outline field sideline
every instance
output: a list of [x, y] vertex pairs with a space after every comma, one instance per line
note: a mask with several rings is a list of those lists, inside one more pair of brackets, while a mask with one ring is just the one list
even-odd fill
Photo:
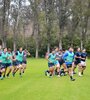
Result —
[[48, 68], [47, 65], [47, 61], [43, 59], [28, 59], [28, 67], [25, 73], [21, 79], [17, 73], [16, 77], [13, 78], [11, 74], [10, 77], [11, 78], [7, 78], [3, 80], [0, 80], [0, 100], [90, 100], [90, 64], [90, 60], [87, 60], [87, 68], [83, 77], [78, 77], [78, 75], [75, 75], [76, 81], [74, 82], [70, 81], [69, 77], [68, 76], [64, 76], [59, 78], [55, 76], [53, 78], [49, 78], [44, 75], [44, 71]]

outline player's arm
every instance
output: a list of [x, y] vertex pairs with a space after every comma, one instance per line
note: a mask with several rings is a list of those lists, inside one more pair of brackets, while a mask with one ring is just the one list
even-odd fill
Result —
[[50, 53], [47, 57], [48, 62], [52, 63], [49, 59], [51, 55]]
[[81, 56], [78, 56], [77, 52], [75, 55], [75, 58], [81, 58]]
[[86, 58], [81, 57], [82, 60], [85, 60]]
[[27, 49], [27, 55], [30, 56], [31, 55], [29, 51]]
[[61, 60], [60, 59], [57, 54], [55, 59], [57, 60]]
[[68, 55], [67, 51], [63, 56], [63, 59], [66, 60], [66, 58]]
[[16, 61], [16, 56], [14, 54], [12, 57], [12, 61]]
[[45, 54], [45, 59], [48, 60], [48, 53]]

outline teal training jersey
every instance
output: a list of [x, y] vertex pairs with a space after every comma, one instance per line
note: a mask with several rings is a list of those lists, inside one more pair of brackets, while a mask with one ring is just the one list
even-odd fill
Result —
[[2, 63], [7, 63], [8, 53], [6, 52], [7, 53], [2, 52]]
[[7, 53], [8, 59], [7, 58], [7, 63], [12, 63], [12, 53]]
[[56, 57], [56, 55], [51, 53], [49, 55], [48, 61], [49, 59], [49, 63], [55, 63], [56, 59], [55, 61]]
[[17, 60], [21, 62], [23, 61], [23, 57], [24, 53], [22, 52], [17, 51], [16, 56], [16, 60]]
[[64, 59], [67, 65], [68, 64], [72, 64], [72, 63], [74, 59], [74, 53], [69, 51], [67, 51], [64, 55]]

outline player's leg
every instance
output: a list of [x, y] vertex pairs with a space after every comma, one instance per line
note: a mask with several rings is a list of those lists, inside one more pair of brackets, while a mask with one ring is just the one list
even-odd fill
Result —
[[78, 69], [79, 73], [77, 74], [81, 77], [83, 75], [81, 75], [83, 68], [82, 70], [82, 66], [80, 62], [78, 65]]
[[23, 67], [22, 62], [20, 62], [19, 67], [19, 73], [20, 77], [22, 77]]
[[48, 63], [49, 71], [49, 76], [53, 76], [54, 74], [54, 63]]
[[74, 80], [73, 75], [72, 64], [68, 65], [67, 66], [70, 78], [71, 81], [75, 81], [75, 78]]
[[14, 78], [16, 73], [19, 69], [19, 62], [17, 61], [16, 60], [13, 64], [14, 67], [13, 68], [12, 74]]
[[60, 65], [58, 61], [55, 63], [55, 64], [57, 72], [58, 77], [60, 77]]
[[81, 61], [82, 69], [81, 75], [83, 75], [84, 71], [86, 68], [86, 62]]
[[22, 73], [24, 73], [27, 67], [27, 61], [24, 61], [22, 65]]
[[4, 70], [5, 70], [3, 74], [3, 78], [5, 78], [7, 70], [7, 63], [6, 63], [2, 65]]
[[73, 74], [76, 74], [75, 70], [77, 67], [77, 61], [76, 61], [72, 63], [72, 66]]
[[0, 68], [0, 79], [3, 80], [3, 74], [5, 71], [5, 69], [2, 65]]
[[53, 76], [54, 74], [54, 66], [53, 66], [49, 68], [50, 74], [50, 76]]
[[8, 69], [7, 76], [8, 78], [10, 74], [13, 70], [13, 66], [10, 62], [8, 65]]

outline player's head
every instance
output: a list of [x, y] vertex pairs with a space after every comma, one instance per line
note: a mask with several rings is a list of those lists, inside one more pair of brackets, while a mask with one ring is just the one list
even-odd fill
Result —
[[59, 48], [58, 47], [54, 47], [55, 51], [58, 52], [59, 50]]
[[7, 48], [4, 48], [4, 52], [7, 52]]
[[71, 47], [70, 47], [67, 49], [71, 52], [73, 52], [73, 48]]
[[55, 52], [55, 50], [53, 49], [51, 51], [53, 55]]
[[61, 49], [59, 49], [59, 53], [63, 53], [63, 50]]
[[63, 47], [62, 52], [65, 53], [66, 49], [64, 48]]
[[83, 49], [82, 52], [85, 53], [86, 51], [86, 49]]
[[78, 47], [77, 50], [79, 53], [81, 51], [80, 47]]
[[72, 48], [72, 52], [74, 52], [74, 48]]
[[8, 50], [9, 54], [11, 51], [11, 49], [9, 47]]
[[21, 47], [20, 46], [19, 51], [22, 52], [23, 48]]

